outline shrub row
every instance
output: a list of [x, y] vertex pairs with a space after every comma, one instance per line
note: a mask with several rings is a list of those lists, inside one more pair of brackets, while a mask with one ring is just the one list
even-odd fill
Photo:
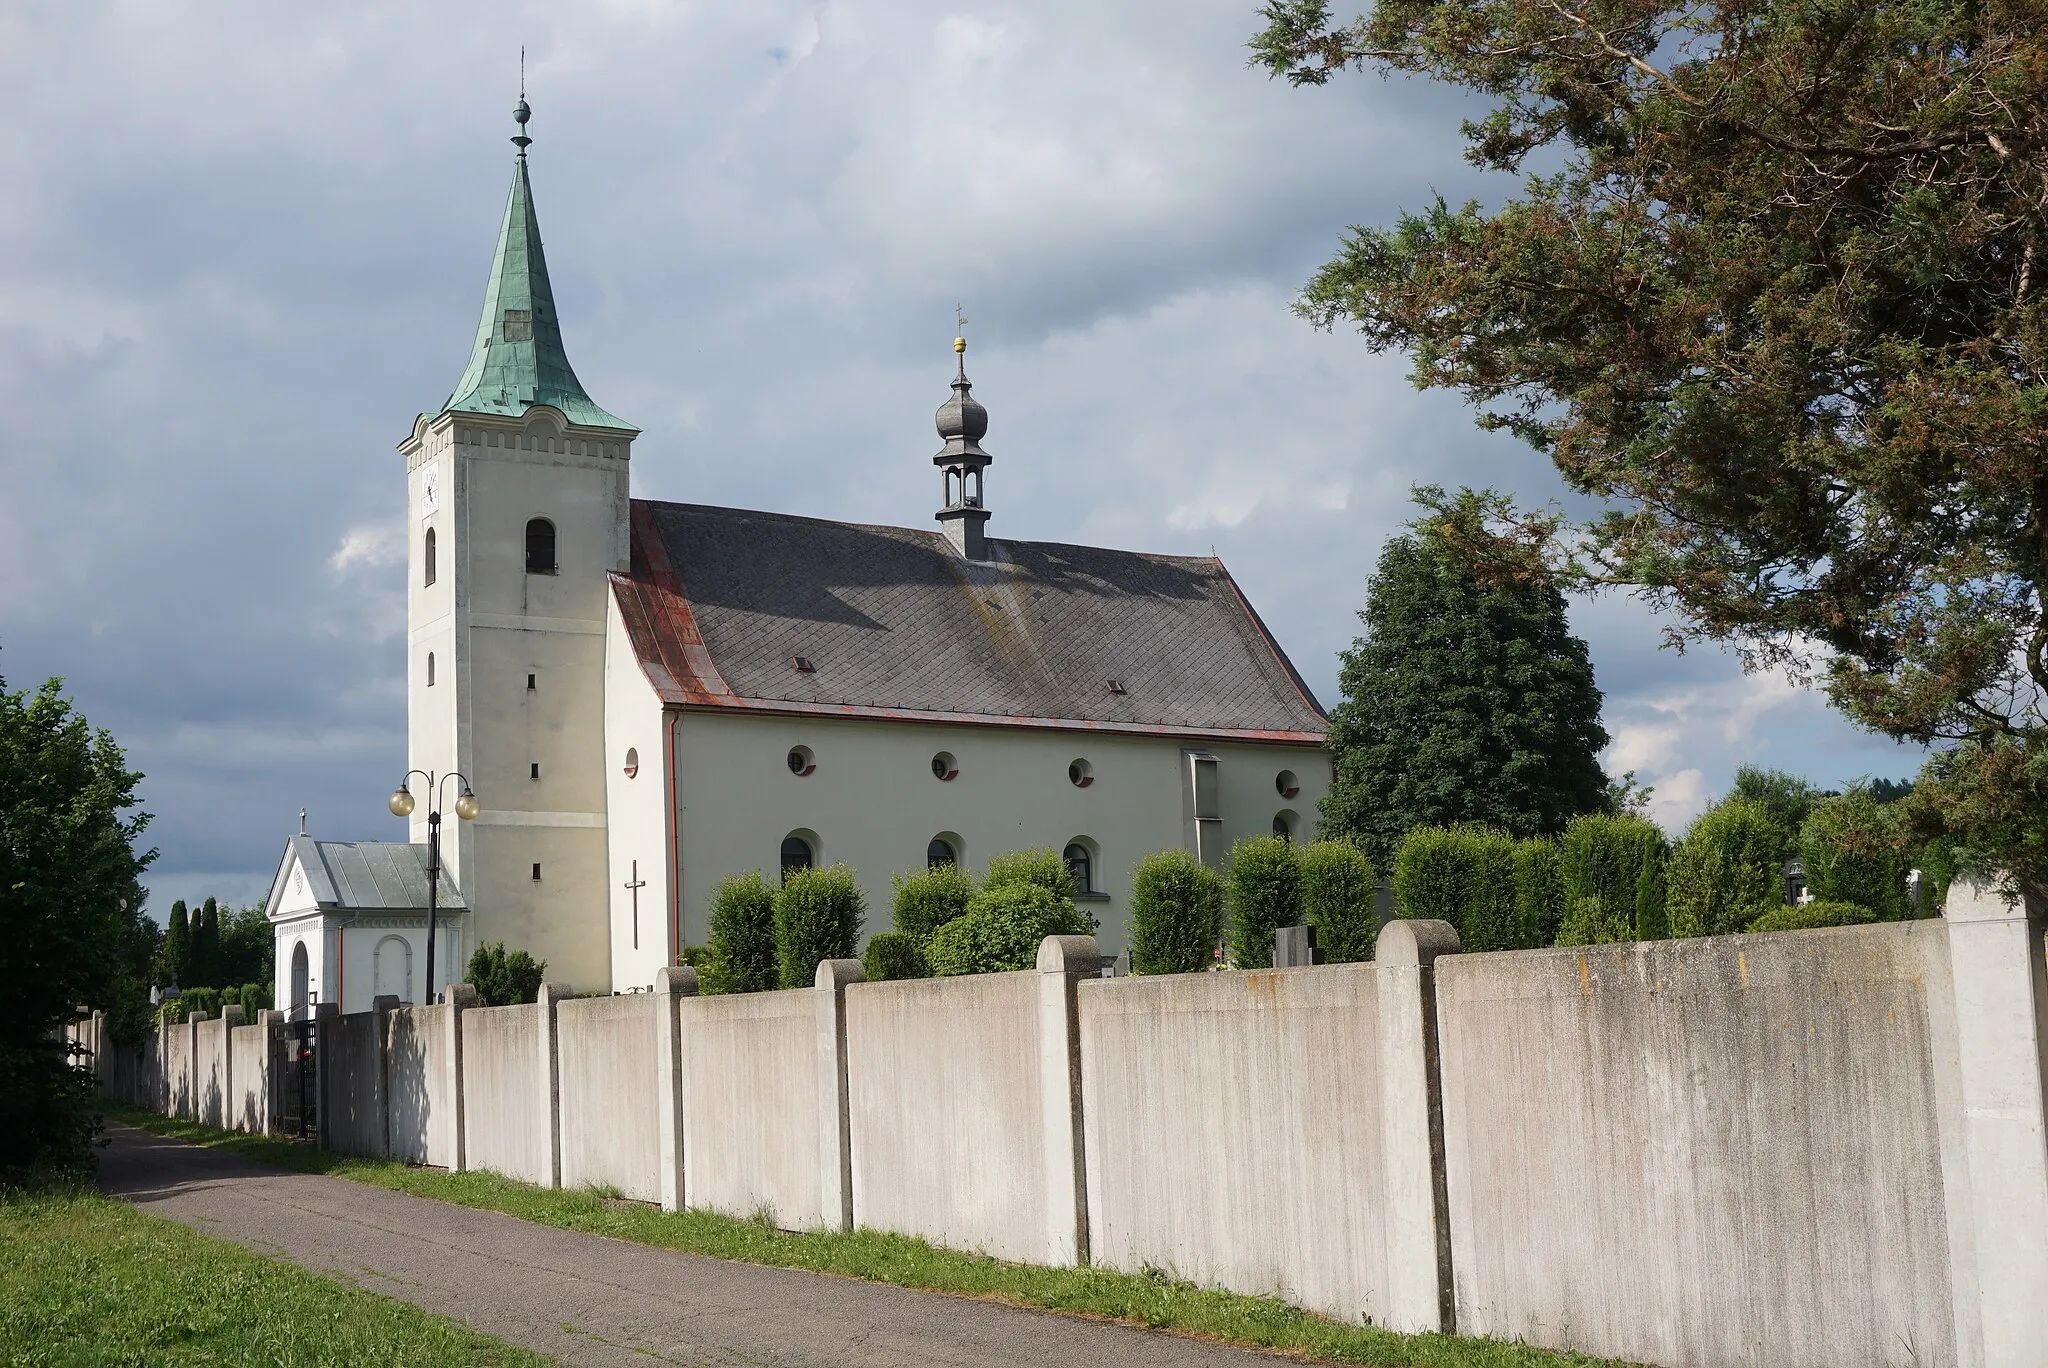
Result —
[[821, 961], [854, 956], [866, 904], [850, 868], [842, 864], [788, 872], [780, 886], [772, 888], [757, 870], [724, 878], [714, 892], [710, 930], [711, 940], [699, 963], [701, 992], [709, 995], [811, 986]]
[[1665, 924], [1665, 854], [1662, 833], [1650, 822], [1631, 816], [1587, 815], [1572, 820], [1560, 839], [1517, 838], [1485, 826], [1418, 827], [1408, 832], [1397, 849], [1392, 880], [1397, 915], [1446, 921], [1456, 928], [1468, 952], [1662, 937]]

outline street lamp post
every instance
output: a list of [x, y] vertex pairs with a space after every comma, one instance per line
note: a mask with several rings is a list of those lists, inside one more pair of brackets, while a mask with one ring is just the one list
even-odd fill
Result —
[[446, 780], [460, 780], [461, 788], [453, 806], [459, 819], [472, 821], [482, 809], [465, 776], [453, 771], [437, 776], [432, 771], [415, 770], [408, 772], [398, 789], [389, 798], [387, 806], [396, 817], [407, 818], [415, 810], [416, 802], [409, 788], [409, 780], [416, 775], [426, 780], [431, 804], [428, 815], [429, 835], [429, 899], [426, 956], [426, 994], [429, 1005], [439, 1000], [434, 983], [437, 931], [438, 880], [440, 865], [441, 801]]

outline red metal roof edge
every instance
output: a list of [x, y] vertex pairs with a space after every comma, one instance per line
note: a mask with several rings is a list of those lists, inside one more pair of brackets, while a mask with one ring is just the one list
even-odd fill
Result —
[[1277, 730], [1180, 727], [1169, 724], [1152, 724], [895, 709], [877, 706], [749, 698], [730, 694], [720, 697], [664, 698], [669, 707], [689, 711], [737, 710], [781, 715], [900, 721], [927, 724], [996, 727], [1181, 738], [1191, 740], [1254, 742], [1316, 748], [1324, 746], [1327, 733]]

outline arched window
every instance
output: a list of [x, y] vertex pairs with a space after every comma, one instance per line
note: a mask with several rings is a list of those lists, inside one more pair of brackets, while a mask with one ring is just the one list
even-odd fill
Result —
[[815, 853], [811, 844], [802, 834], [792, 833], [780, 844], [780, 870], [784, 881], [793, 872], [812, 868], [815, 862]]
[[1290, 842], [1295, 839], [1299, 820], [1298, 815], [1290, 810], [1283, 810], [1275, 815], [1272, 822], [1272, 834]]
[[526, 573], [553, 575], [557, 572], [556, 549], [556, 530], [554, 524], [546, 518], [533, 518], [526, 525]]
[[428, 687], [434, 686], [436, 678], [435, 658], [434, 653], [429, 652], [426, 661], [426, 683]]
[[423, 541], [423, 586], [431, 586], [435, 584], [437, 563], [436, 550], [436, 531], [430, 527], [425, 533]]
[[299, 941], [294, 946], [291, 960], [289, 1002], [293, 1019], [302, 1019], [308, 1009], [310, 992], [308, 952], [304, 941]]
[[373, 953], [373, 979], [375, 996], [395, 996], [402, 1002], [412, 1002], [411, 983], [411, 947], [404, 938], [396, 935], [387, 935], [378, 942]]
[[937, 868], [942, 865], [958, 865], [958, 851], [944, 836], [936, 836], [928, 843], [927, 854], [927, 863], [929, 868]]
[[1076, 895], [1096, 892], [1093, 880], [1093, 862], [1091, 854], [1087, 847], [1078, 842], [1067, 844], [1063, 852], [1063, 859], [1072, 875]]

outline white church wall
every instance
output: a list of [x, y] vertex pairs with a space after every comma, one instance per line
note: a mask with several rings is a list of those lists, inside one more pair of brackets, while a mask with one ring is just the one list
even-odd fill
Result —
[[[607, 791], [608, 897], [611, 959], [611, 989], [652, 988], [659, 968], [676, 962], [670, 918], [666, 766], [664, 761], [666, 721], [661, 703], [638, 664], [613, 597], [608, 606], [604, 766]], [[629, 754], [636, 763], [632, 774], [626, 773]]]
[[[1078, 838], [1095, 851], [1095, 884], [1107, 897], [1082, 903], [1101, 923], [1097, 938], [1109, 954], [1126, 945], [1129, 885], [1137, 861], [1153, 851], [1187, 845], [1183, 797], [1186, 742], [1176, 738], [732, 713], [692, 710], [681, 713], [676, 742], [684, 936], [690, 944], [706, 940], [711, 892], [726, 875], [753, 868], [777, 875], [781, 842], [794, 831], [814, 834], [819, 862], [850, 864], [868, 901], [866, 933], [891, 929], [891, 874], [923, 868], [933, 836], [955, 837], [967, 867], [979, 871], [994, 854], [1037, 845], [1062, 850]], [[1268, 833], [1281, 810], [1298, 814], [1300, 839], [1313, 837], [1317, 801], [1328, 788], [1327, 753], [1311, 748], [1228, 743], [1201, 746], [1217, 756], [1223, 842]], [[799, 745], [810, 749], [816, 767], [808, 776], [791, 773], [786, 756]], [[1273, 781], [1282, 768], [1299, 776], [1300, 792], [1281, 800]], [[931, 762], [938, 751], [953, 755], [958, 771], [951, 780], [936, 779]], [[1069, 765], [1085, 760], [1093, 782], [1081, 788], [1069, 781]]]

